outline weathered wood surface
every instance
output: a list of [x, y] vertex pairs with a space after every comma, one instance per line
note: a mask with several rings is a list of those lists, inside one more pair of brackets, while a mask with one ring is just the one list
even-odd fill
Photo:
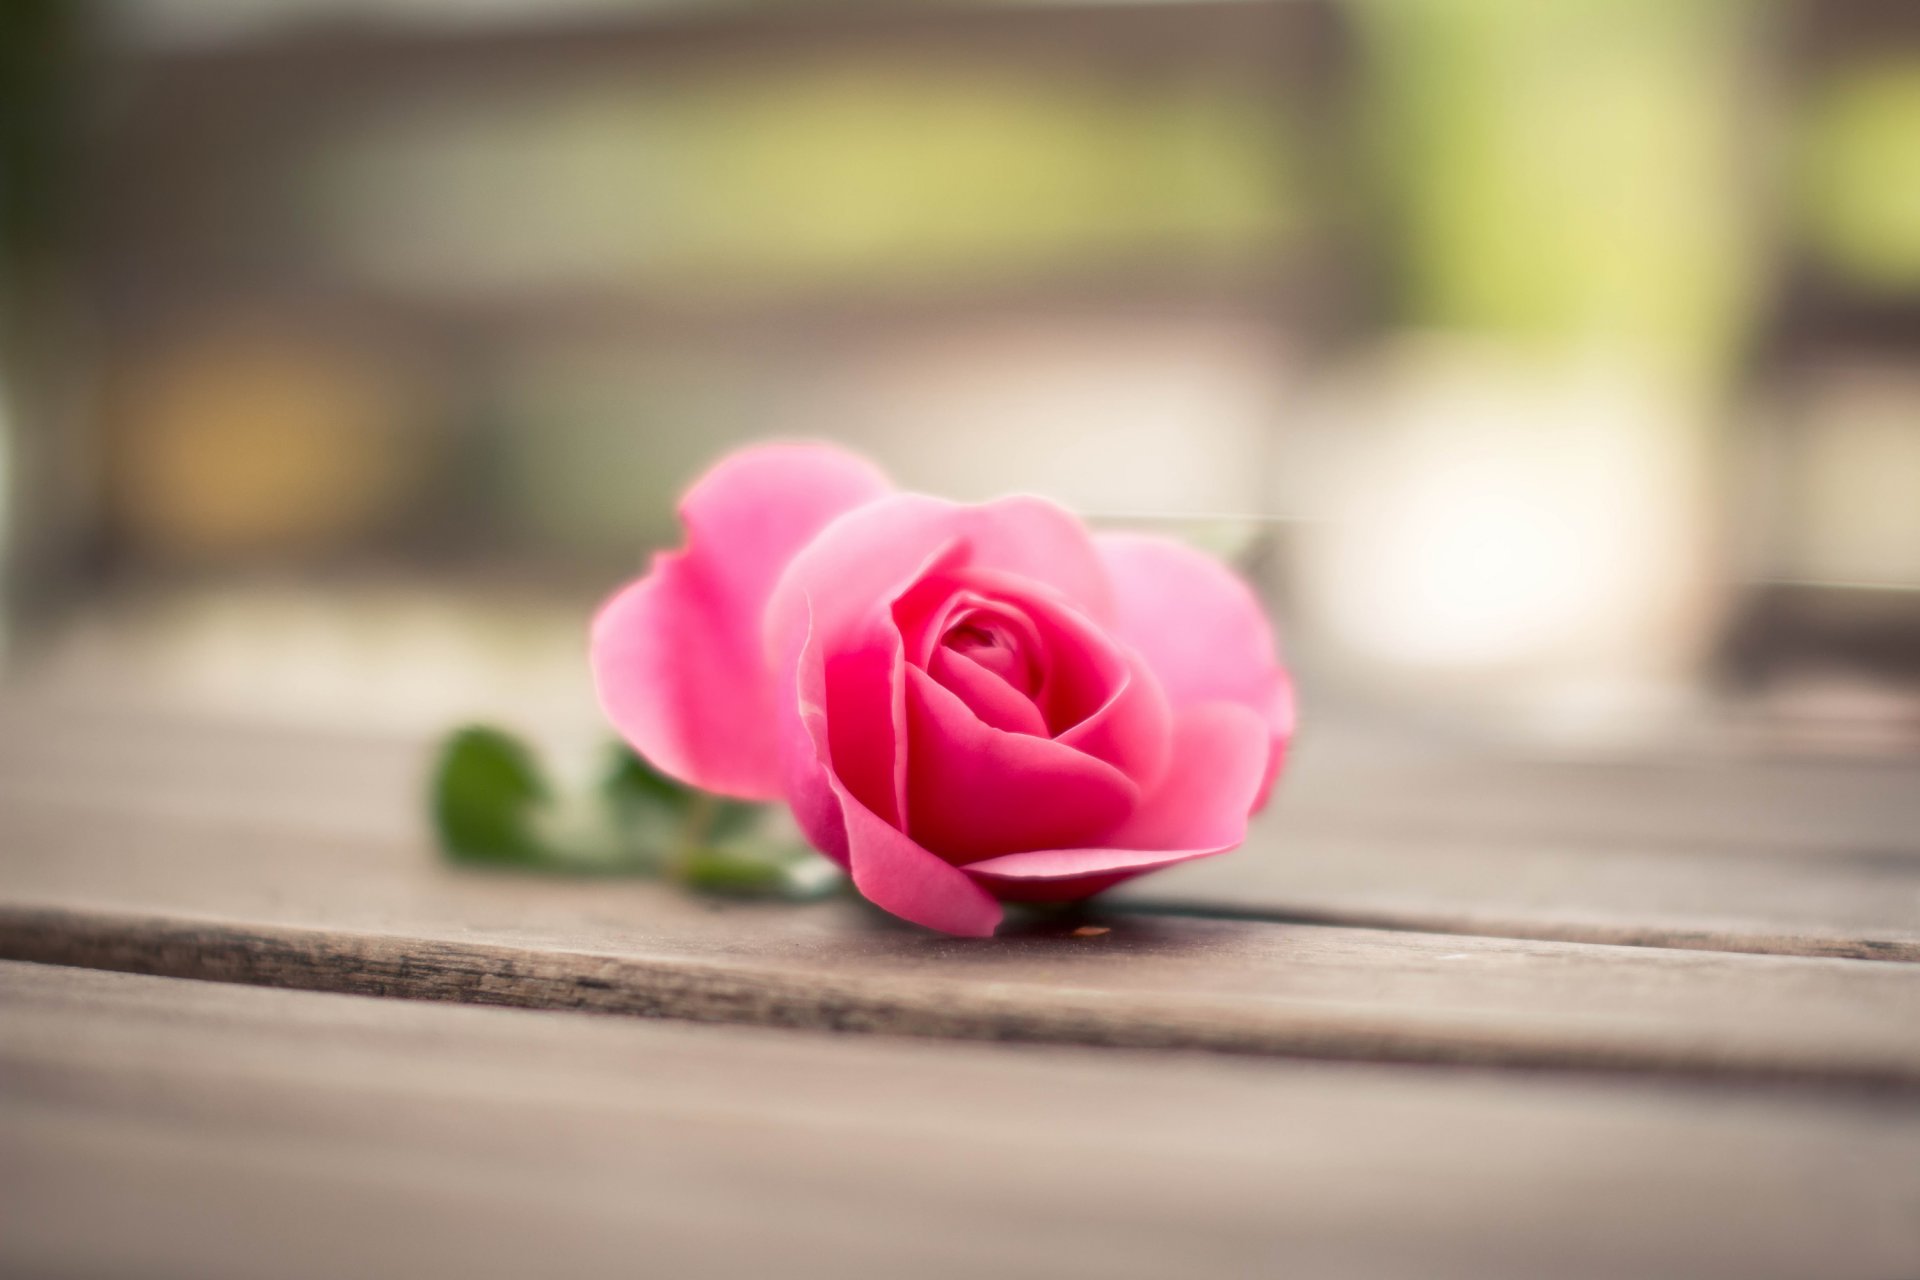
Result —
[[573, 1017], [256, 989], [0, 963], [0, 1273], [13, 1274], [468, 1276], [588, 1275], [753, 1276], [1424, 1277], [1887, 1277], [1920, 1274], [1920, 1110], [1909, 1100], [1392, 1068], [910, 1041]]
[[1120, 901], [1325, 921], [1524, 938], [1920, 961], [1920, 758], [1891, 756], [1791, 757], [1721, 745], [1686, 754], [1620, 759], [1526, 759], [1428, 744], [1415, 747], [1350, 735], [1305, 745], [1250, 846], [1236, 856], [1191, 864], [1121, 890]]
[[[1110, 899], [1118, 904], [1443, 933], [1920, 962], [1920, 760], [1882, 757], [1809, 759], [1720, 751], [1664, 759], [1526, 760], [1363, 735], [1327, 733], [1302, 743], [1276, 800], [1244, 850], [1146, 878]], [[178, 820], [229, 830], [337, 841], [418, 843], [426, 749], [414, 741], [315, 735], [49, 706], [18, 695], [0, 706], [0, 805]]]
[[[438, 865], [414, 824], [422, 759], [413, 748], [106, 721], [112, 732], [57, 718], [38, 733], [0, 733], [0, 955], [172, 975], [470, 1001], [953, 1037], [1212, 1049], [1280, 1055], [1677, 1073], [1920, 1088], [1920, 965], [1655, 947], [1624, 947], [1117, 910], [1102, 918], [1112, 932], [1084, 939], [1055, 924], [986, 943], [937, 938], [843, 901], [805, 907], [716, 905], [643, 883], [555, 883], [513, 876], [461, 874]], [[1847, 878], [1846, 862], [1814, 849], [1798, 860], [1807, 888]], [[1857, 886], [1861, 910], [1877, 901], [1884, 924], [1908, 917], [1877, 879]], [[1807, 907], [1783, 894], [1772, 906], [1785, 914]], [[1740, 860], [1715, 851], [1712, 866], [1738, 869]], [[1257, 865], [1263, 854], [1250, 849], [1233, 866]]]
[[1920, 963], [1920, 860], [1880, 853], [1812, 860], [1795, 854], [1667, 849], [1640, 843], [1619, 847], [1549, 836], [1508, 840], [1443, 833], [1390, 841], [1309, 828], [1276, 814], [1238, 857], [1197, 862], [1120, 889], [1111, 900], [1132, 910], [1310, 922], [1512, 938]]

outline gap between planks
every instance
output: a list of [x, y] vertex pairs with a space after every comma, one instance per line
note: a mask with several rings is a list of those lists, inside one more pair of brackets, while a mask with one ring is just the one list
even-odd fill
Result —
[[1096, 914], [1169, 916], [1275, 924], [1298, 924], [1439, 935], [1812, 958], [1842, 959], [1920, 964], [1920, 941], [1835, 936], [1790, 932], [1766, 932], [1732, 925], [1725, 928], [1694, 928], [1595, 921], [1534, 919], [1502, 916], [1474, 917], [1440, 911], [1377, 909], [1363, 910], [1232, 904], [1198, 899], [1129, 897], [1095, 905]]

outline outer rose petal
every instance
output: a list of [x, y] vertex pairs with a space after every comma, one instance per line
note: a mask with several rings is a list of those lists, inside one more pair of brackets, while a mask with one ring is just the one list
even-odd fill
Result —
[[871, 902], [908, 921], [958, 936], [991, 937], [1004, 912], [992, 895], [956, 867], [914, 843], [908, 836], [883, 822], [837, 786], [848, 843], [850, 872], [858, 891]]
[[870, 462], [824, 445], [775, 444], [731, 454], [692, 486], [679, 509], [688, 537], [686, 549], [656, 556], [649, 573], [614, 596], [601, 610], [591, 631], [591, 662], [602, 706], [626, 741], [664, 772], [700, 788], [746, 799], [777, 799], [783, 794], [772, 675], [765, 669], [761, 619], [775, 584], [795, 554], [834, 518], [890, 492], [888, 481]]
[[1270, 726], [1271, 750], [1255, 807], [1263, 805], [1281, 766], [1296, 720], [1291, 682], [1279, 660], [1270, 624], [1248, 585], [1211, 556], [1167, 539], [1135, 534], [1103, 534], [1094, 539], [1114, 586], [1117, 635], [1147, 659], [1176, 711], [1216, 700], [1229, 700], [1250, 708]]
[[[1174, 731], [1173, 762], [1165, 778], [1102, 847], [1018, 852], [969, 864], [965, 869], [1003, 898], [1065, 900], [1073, 896], [1067, 882], [1084, 882], [1088, 894], [1135, 874], [1235, 848], [1244, 838], [1248, 819], [1264, 778], [1270, 729], [1254, 712], [1229, 702], [1212, 702], [1179, 712]], [[1026, 882], [1048, 882], [1044, 895], [1026, 891]]]

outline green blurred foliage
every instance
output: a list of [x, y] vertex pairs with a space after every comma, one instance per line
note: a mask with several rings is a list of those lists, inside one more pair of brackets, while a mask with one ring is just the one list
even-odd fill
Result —
[[1363, 0], [1357, 7], [1377, 74], [1372, 125], [1379, 175], [1400, 245], [1403, 319], [1416, 324], [1481, 329], [1523, 338], [1605, 338], [1711, 365], [1731, 350], [1752, 268], [1739, 208], [1736, 79], [1749, 5], [1725, 0]]
[[1920, 59], [1910, 58], [1849, 71], [1817, 91], [1803, 123], [1797, 193], [1811, 239], [1824, 260], [1851, 283], [1869, 289], [1893, 291], [1920, 287]]
[[434, 105], [339, 136], [315, 174], [312, 233], [383, 281], [456, 289], [511, 288], [568, 279], [686, 288], [703, 296], [978, 284], [1163, 257], [1226, 267], [1265, 261], [1296, 219], [1282, 119], [1264, 93], [1195, 76], [1136, 84], [962, 65], [894, 66], [830, 59], [738, 73]]
[[64, 237], [72, 177], [70, 152], [77, 79], [91, 5], [79, 0], [9, 0], [0, 6], [0, 268], [30, 254], [43, 251]]

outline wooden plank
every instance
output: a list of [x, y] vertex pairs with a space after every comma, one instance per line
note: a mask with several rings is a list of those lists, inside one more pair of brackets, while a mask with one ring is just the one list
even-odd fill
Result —
[[1762, 748], [1729, 730], [1663, 749], [1526, 755], [1508, 747], [1353, 727], [1324, 726], [1301, 740], [1275, 801], [1275, 812], [1309, 830], [1337, 830], [1383, 839], [1440, 836], [1482, 838], [1503, 842], [1556, 839], [1591, 847], [1787, 857], [1920, 861], [1920, 756], [1898, 753], [1807, 753]]
[[6, 818], [7, 884], [0, 906], [0, 955], [162, 974], [419, 997], [923, 1035], [1199, 1048], [1273, 1054], [1781, 1077], [1909, 1087], [1920, 1083], [1920, 967], [1173, 917], [1111, 916], [1108, 934], [1087, 939], [1049, 922], [990, 941], [949, 939], [910, 928], [850, 900], [794, 906], [711, 903], [650, 883], [558, 883], [514, 875], [461, 874], [438, 865], [414, 842], [387, 844], [111, 812], [30, 814], [17, 807]]
[[958, 1039], [1172, 1049], [1340, 1060], [1502, 1066], [1920, 1090], [1920, 969], [1841, 960], [1740, 956], [1216, 920], [1119, 920], [1097, 941], [1057, 925], [989, 943], [934, 938], [842, 908], [703, 911], [655, 888], [637, 888], [614, 903], [574, 902], [567, 924], [554, 920], [555, 898], [516, 893], [512, 927], [481, 928], [423, 911], [407, 929], [321, 927], [27, 906], [0, 906], [0, 957], [290, 988], [717, 1022]]
[[988, 943], [946, 939], [901, 925], [850, 901], [798, 907], [710, 903], [649, 883], [556, 883], [518, 876], [460, 874], [438, 864], [411, 826], [418, 760], [406, 753], [339, 753], [323, 741], [161, 731], [73, 738], [94, 747], [79, 772], [57, 761], [64, 726], [34, 744], [46, 773], [8, 762], [9, 800], [0, 818], [0, 955], [143, 972], [429, 998], [931, 1036], [1207, 1049], [1258, 1054], [1717, 1075], [1912, 1088], [1920, 1085], [1920, 967], [1785, 956], [1753, 956], [1122, 912], [1105, 917], [1110, 933], [1086, 939], [1045, 920]]
[[1615, 848], [1551, 837], [1507, 841], [1437, 833], [1425, 839], [1386, 840], [1323, 830], [1303, 830], [1282, 818], [1258, 830], [1254, 839], [1234, 856], [1190, 864], [1125, 887], [1112, 896], [1113, 909], [1588, 943], [1920, 963], [1920, 860], [1830, 855], [1818, 859], [1637, 845]]
[[1920, 1109], [1908, 1102], [1301, 1063], [926, 1043], [567, 1017], [263, 990], [0, 963], [0, 1270], [12, 1274], [342, 1275], [658, 1275], [1199, 1277], [1274, 1274], [1393, 1277], [1890, 1276], [1920, 1271]]
[[[1817, 759], [1706, 753], [1687, 759], [1538, 760], [1324, 729], [1304, 743], [1269, 814], [1240, 852], [1146, 878], [1107, 899], [1116, 907], [1514, 938], [1920, 962], [1920, 762], [1904, 758]], [[418, 844], [426, 750], [408, 739], [308, 734], [38, 705], [16, 698], [0, 715], [0, 806], [149, 815], [263, 832], [288, 829], [345, 842]]]
[[[1893, 754], [1813, 755], [1739, 749], [1737, 742], [1703, 743], [1693, 752], [1529, 756], [1491, 746], [1382, 730], [1320, 725], [1297, 743], [1270, 811], [1273, 831], [1287, 835], [1331, 834], [1386, 843], [1438, 838], [1453, 846], [1476, 839], [1498, 847], [1541, 842], [1608, 851], [1642, 848], [1670, 856], [1717, 855], [1724, 864], [1744, 857], [1827, 860], [1841, 866], [1920, 863], [1920, 756]], [[408, 835], [418, 827], [412, 801], [424, 776], [429, 744], [409, 735], [343, 733], [84, 703], [0, 687], [0, 797], [49, 791], [105, 801], [182, 799], [222, 812], [263, 811], [312, 823], [353, 817], [356, 829]]]
[[1125, 887], [1116, 899], [1140, 907], [1523, 938], [1920, 962], [1920, 760], [1901, 756], [1815, 758], [1707, 749], [1690, 756], [1532, 759], [1335, 733], [1301, 750], [1274, 805], [1245, 849], [1230, 857], [1191, 864]]

